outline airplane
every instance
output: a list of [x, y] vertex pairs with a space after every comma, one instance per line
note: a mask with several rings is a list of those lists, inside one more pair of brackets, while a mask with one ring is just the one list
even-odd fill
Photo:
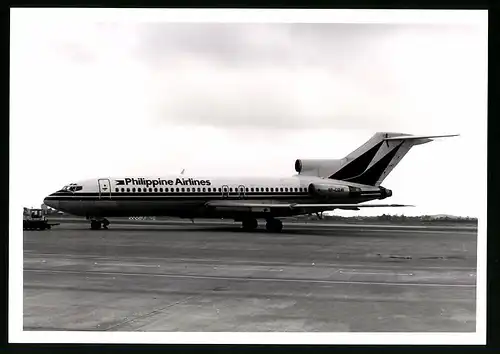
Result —
[[392, 196], [391, 190], [381, 186], [383, 181], [414, 145], [424, 144], [436, 138], [458, 136], [458, 134], [450, 135], [418, 136], [400, 133], [377, 132], [369, 140], [342, 159], [296, 159], [295, 164], [296, 175], [282, 178], [201, 177], [184, 175], [184, 169], [179, 175], [161, 176], [138, 176], [104, 177], [84, 180], [70, 184], [44, 198], [44, 204], [69, 214], [86, 217], [90, 222], [91, 229], [96, 230], [103, 228], [107, 229], [110, 223], [107, 217], [154, 216], [166, 216], [192, 219], [199, 218], [232, 219], [241, 223], [244, 230], [255, 230], [258, 226], [257, 218], [266, 220], [266, 229], [270, 232], [281, 232], [284, 227], [279, 218], [321, 213], [337, 209], [352, 210], [377, 207], [405, 207], [410, 205], [396, 204], [359, 204], [376, 199], [382, 200]]

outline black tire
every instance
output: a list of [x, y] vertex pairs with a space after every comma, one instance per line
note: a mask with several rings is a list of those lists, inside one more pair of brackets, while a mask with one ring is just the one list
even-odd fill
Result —
[[102, 225], [103, 229], [106, 229], [107, 230], [110, 223], [107, 219], [105, 219], [102, 221]]
[[248, 230], [254, 230], [258, 227], [258, 223], [256, 219], [249, 218], [251, 219], [246, 219], [242, 221], [242, 225], [243, 229]]
[[94, 230], [99, 230], [101, 227], [101, 223], [97, 221], [91, 221], [91, 229]]
[[278, 233], [282, 231], [283, 227], [283, 225], [281, 221], [276, 219], [271, 219], [267, 221], [266, 226], [267, 231], [275, 233]]
[[282, 231], [283, 227], [283, 225], [281, 221], [280, 220], [276, 220], [275, 223], [274, 228], [274, 232], [280, 233]]

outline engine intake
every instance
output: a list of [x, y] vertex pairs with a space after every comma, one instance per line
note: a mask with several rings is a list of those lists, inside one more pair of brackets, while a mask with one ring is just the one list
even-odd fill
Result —
[[340, 168], [342, 162], [341, 160], [327, 159], [297, 159], [295, 162], [295, 170], [300, 174], [306, 175], [321, 176], [327, 176], [333, 173]]

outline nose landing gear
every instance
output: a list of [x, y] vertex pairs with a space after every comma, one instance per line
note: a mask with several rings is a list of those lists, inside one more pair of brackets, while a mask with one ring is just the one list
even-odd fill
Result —
[[111, 223], [106, 219], [104, 218], [102, 219], [91, 219], [91, 223], [90, 226], [92, 230], [96, 230], [101, 229], [101, 226], [104, 229], [108, 229], [108, 225]]

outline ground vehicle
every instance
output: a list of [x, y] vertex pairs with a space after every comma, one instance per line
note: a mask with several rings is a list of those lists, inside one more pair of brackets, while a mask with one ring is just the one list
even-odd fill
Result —
[[48, 220], [44, 213], [42, 209], [29, 209], [25, 208], [23, 215], [23, 230], [28, 230], [37, 229], [42, 230], [49, 229], [53, 226], [58, 224], [49, 224]]

